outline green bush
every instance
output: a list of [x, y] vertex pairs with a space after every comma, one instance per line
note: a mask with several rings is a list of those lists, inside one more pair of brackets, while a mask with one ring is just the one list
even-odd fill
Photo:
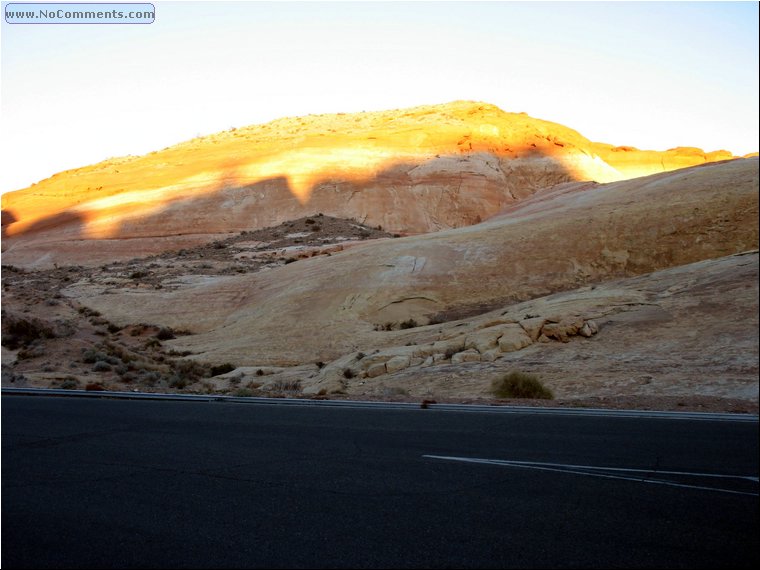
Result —
[[493, 383], [493, 393], [500, 398], [519, 398], [542, 399], [554, 399], [552, 391], [544, 386], [536, 375], [513, 371]]

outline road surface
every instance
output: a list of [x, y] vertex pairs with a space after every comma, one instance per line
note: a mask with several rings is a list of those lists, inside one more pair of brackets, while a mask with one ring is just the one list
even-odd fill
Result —
[[750, 422], [551, 413], [478, 413], [427, 409], [266, 405], [223, 402], [137, 401], [8, 395], [2, 397], [2, 568], [143, 568], [244, 568], [755, 568], [758, 563], [758, 423]]

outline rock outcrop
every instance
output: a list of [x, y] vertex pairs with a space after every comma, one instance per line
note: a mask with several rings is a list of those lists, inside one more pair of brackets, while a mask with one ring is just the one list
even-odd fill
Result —
[[[603, 185], [566, 184], [542, 190], [504, 213], [478, 225], [407, 238], [382, 240], [358, 245], [331, 256], [311, 257], [270, 271], [247, 275], [211, 278], [158, 289], [108, 290], [108, 294], [90, 293], [85, 283], [72, 285], [67, 291], [118, 325], [145, 321], [187, 330], [195, 334], [171, 341], [178, 350], [188, 350], [207, 360], [248, 365], [293, 365], [319, 361], [330, 362], [352, 352], [391, 348], [421, 325], [454, 320], [451, 315], [470, 315], [612, 279], [638, 275], [758, 248], [758, 159], [743, 159]], [[554, 313], [542, 312], [511, 321], [498, 319], [493, 325], [464, 335], [429, 337], [434, 344], [429, 355], [412, 348], [377, 361], [386, 363], [395, 356], [423, 359], [474, 350], [481, 354], [514, 350], [545, 339], [558, 342], [594, 334], [593, 316], [559, 310]]]
[[609, 182], [733, 157], [725, 151], [706, 153], [698, 149], [682, 148], [664, 152], [646, 151], [591, 142], [574, 130], [520, 113], [508, 113], [485, 103], [460, 101], [448, 104], [372, 113], [321, 115], [286, 119], [214, 134], [141, 156], [119, 158], [59, 173], [26, 189], [2, 196], [3, 251], [6, 262], [32, 268], [68, 264], [92, 265], [201, 244], [234, 232], [257, 229], [318, 212], [356, 220], [397, 233], [421, 233], [476, 224], [546, 187], [573, 181]]

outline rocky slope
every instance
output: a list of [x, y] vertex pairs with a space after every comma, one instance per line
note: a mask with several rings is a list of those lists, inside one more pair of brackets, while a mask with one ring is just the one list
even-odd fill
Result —
[[[490, 382], [511, 369], [538, 373], [562, 403], [614, 398], [630, 406], [643, 397], [649, 406], [677, 406], [696, 397], [723, 400], [726, 409], [757, 409], [758, 315], [758, 159], [716, 163], [609, 184], [565, 183], [542, 189], [479, 225], [396, 239], [375, 229], [318, 215], [263, 232], [241, 234], [210, 245], [101, 267], [4, 272], [4, 308], [16, 300], [27, 308], [9, 316], [11, 323], [36, 315], [40, 322], [20, 326], [17, 335], [30, 328], [41, 338], [27, 342], [22, 335], [7, 357], [22, 357], [12, 370], [30, 382], [64, 382], [41, 346], [63, 341], [71, 313], [87, 317], [89, 335], [64, 356], [80, 362], [83, 349], [100, 371], [84, 368], [85, 376], [66, 371], [80, 387], [94, 377], [113, 388], [146, 384], [156, 389], [302, 394], [366, 398], [492, 399]], [[56, 319], [45, 314], [70, 307]], [[45, 291], [57, 291], [58, 298], [45, 298]]]
[[758, 248], [758, 159], [743, 159], [603, 185], [572, 183], [546, 188], [488, 221], [469, 227], [360, 245], [332, 257], [316, 257], [253, 276], [227, 277], [157, 290], [110, 290], [79, 288], [70, 290], [90, 306], [108, 315], [117, 325], [147, 319], [196, 333], [177, 344], [211, 360], [250, 365], [288, 365], [336, 359], [345, 353], [383, 347], [387, 335], [375, 329], [393, 327], [411, 319], [418, 323], [485, 310], [615, 278], [638, 275]]
[[450, 104], [372, 113], [322, 115], [285, 119], [199, 138], [143, 156], [114, 159], [57, 174], [26, 189], [2, 196], [4, 262], [29, 267], [49, 267], [71, 263], [92, 265], [206, 243], [241, 231], [254, 230], [319, 212], [358, 221], [393, 232], [421, 233], [471, 225], [491, 216], [546, 187], [569, 181], [608, 182], [731, 158], [727, 151], [705, 152], [691, 147], [655, 152], [591, 142], [574, 130], [520, 113], [508, 113], [484, 103], [458, 101]]

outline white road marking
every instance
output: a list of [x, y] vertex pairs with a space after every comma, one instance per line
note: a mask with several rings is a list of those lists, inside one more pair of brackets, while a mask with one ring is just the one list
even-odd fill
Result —
[[698, 477], [749, 480], [747, 481], [758, 482], [758, 476], [745, 476], [675, 471], [664, 471], [640, 469], [590, 466], [567, 464], [471, 458], [449, 456], [423, 455], [424, 458], [482, 464], [486, 464], [539, 470], [574, 474], [595, 477], [639, 482], [693, 489], [714, 491], [751, 496], [759, 496], [758, 492], [748, 492], [722, 488], [678, 483], [666, 480], [609, 474], [609, 472], [650, 473], [654, 475], [672, 475]]

